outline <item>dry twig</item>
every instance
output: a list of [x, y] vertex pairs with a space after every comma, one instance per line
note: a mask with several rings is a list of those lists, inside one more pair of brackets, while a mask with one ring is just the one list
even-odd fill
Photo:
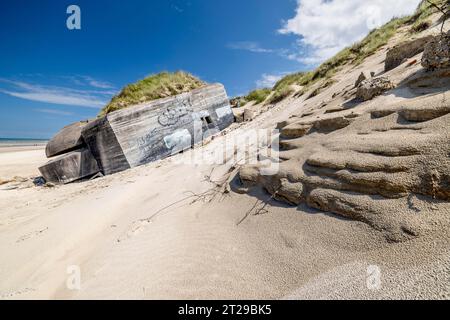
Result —
[[436, 4], [430, 0], [426, 0], [431, 6], [435, 8], [443, 14], [442, 21], [441, 29], [441, 33], [443, 33], [443, 29], [446, 21], [448, 18], [450, 11], [450, 1], [449, 1], [441, 7], [440, 7]]

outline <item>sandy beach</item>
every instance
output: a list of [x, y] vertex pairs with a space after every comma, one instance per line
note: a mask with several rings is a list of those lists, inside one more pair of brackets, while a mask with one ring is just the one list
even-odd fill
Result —
[[1, 175], [1, 179], [8, 180], [18, 176], [24, 177], [33, 176], [39, 176], [38, 167], [46, 162], [45, 151], [45, 145], [35, 146], [9, 145], [11, 146], [0, 145], [0, 151]]
[[[28, 182], [19, 182], [16, 190], [0, 190], [0, 279], [0, 298], [5, 299], [86, 299], [229, 299], [400, 298], [449, 298], [449, 235], [436, 233], [430, 240], [424, 237], [403, 243], [392, 244], [367, 225], [303, 207], [291, 207], [272, 200], [262, 191], [254, 195], [222, 194], [218, 197], [199, 197], [213, 187], [205, 176], [219, 176], [227, 169], [206, 165], [187, 165], [180, 162], [178, 156], [99, 179], [51, 188], [35, 187]], [[42, 148], [21, 148], [1, 152], [0, 178], [17, 175], [27, 178], [35, 177], [37, 165], [45, 160]], [[289, 106], [280, 106], [250, 123], [242, 125], [229, 133], [233, 135], [252, 127], [271, 125], [291, 111]], [[68, 284], [73, 266], [80, 269], [81, 287], [73, 290]], [[375, 289], [367, 285], [374, 265], [381, 273], [381, 286]], [[248, 214], [259, 198], [268, 203], [265, 214]], [[213, 150], [222, 143], [223, 137], [214, 140], [204, 149]]]

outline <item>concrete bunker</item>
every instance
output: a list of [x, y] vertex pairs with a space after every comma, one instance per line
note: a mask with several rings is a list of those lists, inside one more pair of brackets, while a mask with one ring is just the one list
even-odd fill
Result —
[[220, 84], [212, 84], [192, 91], [175, 96], [144, 103], [113, 112], [94, 120], [77, 123], [64, 128], [50, 140], [47, 146], [47, 156], [52, 160], [38, 169], [47, 181], [55, 183], [67, 183], [91, 177], [100, 173], [107, 175], [125, 170], [174, 155], [192, 147], [208, 137], [226, 128], [234, 122], [234, 118], [224, 86]]

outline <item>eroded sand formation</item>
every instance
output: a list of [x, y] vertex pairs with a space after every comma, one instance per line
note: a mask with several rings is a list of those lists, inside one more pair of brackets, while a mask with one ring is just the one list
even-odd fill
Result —
[[[426, 56], [422, 57], [424, 67], [430, 66], [429, 60], [433, 60], [433, 71], [417, 66], [414, 72], [404, 70], [410, 65], [399, 65], [389, 74], [380, 74], [374, 78], [357, 81], [358, 86], [333, 95], [332, 99], [312, 109], [304, 110], [277, 125], [280, 130], [280, 172], [274, 176], [261, 175], [259, 166], [248, 166], [241, 169], [239, 176], [242, 189], [247, 190], [256, 185], [261, 186], [275, 198], [293, 205], [305, 204], [311, 208], [364, 222], [383, 233], [389, 241], [403, 241], [430, 232], [448, 220], [448, 212], [436, 212], [434, 202], [450, 201], [450, 71], [448, 67], [448, 44], [440, 38], [448, 38], [448, 34], [432, 40], [431, 46], [441, 45], [439, 50], [426, 49]], [[363, 102], [381, 94], [408, 95], [400, 102], [376, 99], [370, 103]], [[420, 210], [413, 205], [413, 198], [425, 204]], [[438, 50], [440, 58], [431, 57]], [[406, 59], [412, 55], [406, 52]]]

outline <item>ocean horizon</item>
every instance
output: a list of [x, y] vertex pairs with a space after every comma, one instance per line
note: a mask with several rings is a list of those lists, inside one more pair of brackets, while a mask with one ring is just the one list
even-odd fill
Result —
[[25, 138], [0, 138], [0, 147], [11, 146], [35, 146], [47, 144], [46, 143], [50, 140], [48, 139]]

